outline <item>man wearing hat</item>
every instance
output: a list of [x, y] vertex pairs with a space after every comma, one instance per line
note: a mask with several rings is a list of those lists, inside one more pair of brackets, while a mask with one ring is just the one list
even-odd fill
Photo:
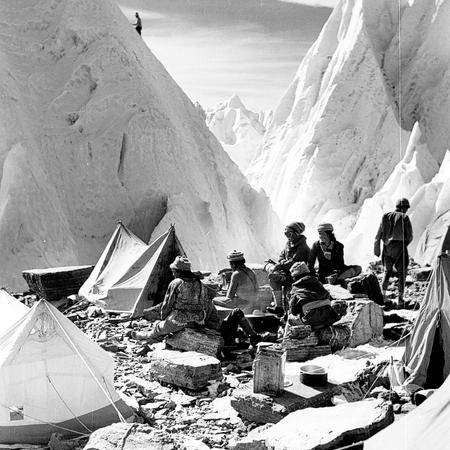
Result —
[[285, 313], [283, 303], [287, 303], [287, 297], [292, 284], [292, 279], [289, 271], [292, 265], [297, 262], [307, 262], [309, 257], [310, 250], [306, 242], [306, 238], [303, 234], [306, 226], [301, 222], [292, 222], [285, 227], [285, 234], [287, 242], [279, 257], [278, 262], [272, 266], [268, 266], [269, 278], [269, 282], [272, 289], [272, 294], [274, 299], [275, 307], [267, 309], [281, 316]]
[[399, 290], [398, 307], [404, 306], [403, 298], [405, 281], [409, 258], [407, 247], [411, 242], [413, 238], [413, 232], [410, 220], [406, 213], [410, 206], [409, 201], [405, 198], [397, 200], [395, 212], [389, 212], [383, 215], [375, 240], [374, 249], [375, 256], [379, 257], [381, 254], [380, 242], [383, 241], [382, 261], [385, 271], [382, 287], [384, 296], [388, 287], [390, 278], [394, 275], [394, 269], [396, 270], [398, 279], [398, 292]]
[[[219, 322], [216, 309], [209, 298], [203, 290], [200, 275], [191, 271], [191, 263], [185, 256], [177, 256], [174, 261], [170, 266], [174, 277], [167, 289], [164, 300], [159, 308], [160, 320], [155, 321], [151, 332], [130, 332], [129, 336], [136, 339], [146, 340], [148, 344], [160, 341], [167, 335], [181, 330], [187, 327], [204, 326], [211, 328], [218, 328]], [[146, 311], [144, 311], [144, 318], [146, 315]]]
[[334, 232], [334, 226], [330, 223], [323, 223], [318, 225], [319, 240], [314, 243], [311, 250], [308, 262], [309, 270], [311, 274], [315, 274], [315, 267], [316, 259], [318, 262], [318, 278], [322, 283], [331, 282], [331, 284], [342, 283], [346, 280], [354, 277], [360, 274], [363, 269], [359, 266], [347, 266], [344, 262], [344, 246], [341, 242], [337, 241]]
[[233, 270], [228, 290], [225, 299], [214, 299], [214, 303], [220, 306], [233, 309], [234, 308], [239, 308], [243, 310], [244, 314], [250, 313], [257, 307], [258, 289], [258, 283], [255, 273], [245, 265], [244, 253], [235, 250], [227, 256], [231, 269]]
[[307, 265], [303, 262], [298, 262], [293, 264], [290, 270], [293, 281], [290, 299], [290, 313], [296, 316], [299, 316], [304, 324], [309, 325], [314, 329], [318, 329], [326, 327], [337, 321], [340, 317], [332, 307], [329, 294], [320, 281], [315, 276], [311, 275]]

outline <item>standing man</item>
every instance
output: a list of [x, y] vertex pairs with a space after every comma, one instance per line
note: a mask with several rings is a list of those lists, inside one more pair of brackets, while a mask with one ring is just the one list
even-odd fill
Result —
[[380, 241], [383, 241], [382, 261], [385, 271], [382, 287], [383, 295], [385, 295], [390, 279], [396, 269], [398, 280], [398, 289], [399, 293], [398, 302], [398, 307], [404, 307], [404, 302], [403, 297], [404, 293], [405, 279], [409, 261], [409, 257], [407, 247], [411, 242], [413, 238], [413, 232], [410, 220], [406, 213], [410, 206], [409, 202], [405, 197], [397, 201], [395, 211], [384, 214], [375, 239], [374, 253], [378, 258], [381, 254]]
[[136, 21], [133, 25], [135, 28], [138, 34], [141, 35], [142, 27], [142, 22], [140, 17], [138, 13], [139, 12], [135, 12]]

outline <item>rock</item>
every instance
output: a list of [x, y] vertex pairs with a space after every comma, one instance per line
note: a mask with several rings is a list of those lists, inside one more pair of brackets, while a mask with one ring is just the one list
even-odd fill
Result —
[[370, 391], [369, 396], [369, 397], [373, 398], [377, 398], [380, 396], [378, 395], [384, 394], [390, 392], [385, 387], [381, 386], [378, 386], [376, 387]]
[[253, 393], [253, 383], [251, 382], [235, 390], [232, 396], [231, 404], [243, 419], [259, 424], [272, 423], [276, 423], [291, 412], [300, 409], [331, 405], [331, 399], [336, 386], [330, 384], [322, 388], [314, 388], [301, 384], [298, 375], [294, 378], [286, 377], [287, 381], [293, 383], [289, 386], [286, 386], [284, 390], [280, 395], [272, 396], [257, 393]]
[[388, 340], [397, 341], [403, 337], [407, 335], [412, 328], [412, 324], [407, 322], [401, 324], [389, 323], [384, 326], [383, 331], [383, 338]]
[[77, 450], [82, 448], [82, 444], [79, 442], [84, 438], [80, 438], [68, 439], [64, 438], [62, 434], [58, 433], [53, 433], [51, 436], [49, 443], [48, 441], [48, 446], [49, 450]]
[[[334, 449], [366, 439], [392, 423], [394, 419], [392, 407], [389, 403], [379, 400], [369, 399], [364, 401], [349, 403], [344, 403], [333, 407], [317, 408], [310, 408], [293, 412], [276, 424], [254, 435], [259, 446], [254, 448], [272, 450], [317, 450]], [[240, 447], [244, 449], [253, 447]]]
[[354, 296], [346, 289], [338, 285], [324, 284], [324, 286], [328, 291], [333, 300], [353, 300]]
[[397, 403], [393, 405], [393, 410], [394, 414], [400, 414], [401, 412], [401, 407], [402, 405]]
[[347, 346], [354, 347], [367, 343], [372, 339], [382, 336], [383, 330], [383, 311], [381, 307], [373, 301], [367, 300], [355, 300], [357, 301], [348, 302], [348, 309], [347, 313], [337, 324], [346, 324], [350, 330], [350, 338]]
[[234, 450], [260, 450], [266, 448], [265, 444], [266, 438], [266, 431], [273, 426], [270, 424], [266, 424], [252, 430], [248, 435], [237, 442], [229, 446]]
[[417, 406], [412, 404], [413, 403], [406, 403], [401, 405], [401, 414], [406, 414], [414, 410]]
[[214, 357], [191, 351], [185, 352], [181, 352], [173, 350], [158, 350], [151, 354], [151, 361], [149, 365], [148, 373], [160, 381], [182, 387], [194, 390], [199, 390], [207, 386], [209, 380], [221, 379], [222, 375], [220, 361]]
[[411, 269], [408, 274], [411, 276], [414, 281], [429, 281], [429, 279], [434, 268], [430, 267], [424, 267], [420, 268]]
[[412, 398], [413, 402], [414, 405], [418, 406], [421, 404], [432, 395], [435, 391], [435, 389], [424, 389], [426, 390], [421, 390], [414, 393]]
[[331, 348], [328, 341], [323, 345], [319, 345], [319, 338], [317, 333], [313, 332], [310, 326], [304, 325], [298, 317], [290, 314], [285, 328], [282, 344], [286, 351], [286, 361], [305, 361], [317, 357], [326, 355], [331, 353]]
[[180, 350], [197, 352], [215, 357], [219, 356], [224, 344], [224, 340], [218, 331], [207, 329], [195, 330], [191, 328], [187, 328], [172, 335], [172, 336], [166, 339], [166, 343], [172, 348]]
[[184, 443], [188, 443], [192, 441], [192, 437], [179, 434], [171, 434], [164, 430], [152, 428], [147, 425], [122, 423], [117, 423], [95, 431], [91, 435], [88, 442], [83, 450], [170, 450], [174, 448], [193, 448], [202, 450], [208, 447], [183, 447]]

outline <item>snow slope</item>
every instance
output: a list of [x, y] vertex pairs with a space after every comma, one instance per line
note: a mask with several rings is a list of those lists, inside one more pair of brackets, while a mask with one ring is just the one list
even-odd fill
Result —
[[[450, 145], [450, 0], [403, 0], [399, 3], [391, 0], [341, 0], [335, 8], [319, 37], [302, 62], [294, 79], [275, 110], [273, 119], [256, 159], [247, 175], [253, 185], [264, 188], [271, 198], [276, 210], [284, 220], [301, 219], [310, 227], [323, 220], [332, 220], [337, 226], [339, 238], [343, 238], [352, 229], [365, 200], [379, 194], [361, 210], [357, 225], [349, 241], [359, 257], [373, 244], [373, 230], [382, 212], [391, 207], [395, 197], [401, 194], [409, 196], [429, 183], [438, 170]], [[411, 215], [420, 216], [420, 206], [412, 208]], [[425, 226], [422, 222], [416, 231], [419, 237]], [[419, 128], [410, 136], [416, 121]], [[416, 150], [405, 151], [411, 138], [410, 147]]]
[[224, 149], [243, 172], [245, 173], [256, 154], [258, 147], [261, 145], [265, 131], [264, 122], [268, 118], [262, 113], [258, 114], [247, 109], [238, 95], [234, 94], [227, 102], [221, 103], [211, 110], [207, 111], [206, 121], [209, 128], [221, 143]]
[[185, 249], [197, 267], [216, 268], [225, 263], [225, 252], [237, 248], [247, 253], [250, 260], [260, 260], [278, 248], [279, 225], [267, 198], [253, 190], [205, 125], [203, 117], [177, 85], [130, 25], [114, 2], [107, 0], [2, 0], [0, 26], [0, 247], [0, 282], [13, 288], [23, 287], [20, 271], [27, 268], [94, 263], [120, 217], [144, 240], [160, 234], [173, 222]]

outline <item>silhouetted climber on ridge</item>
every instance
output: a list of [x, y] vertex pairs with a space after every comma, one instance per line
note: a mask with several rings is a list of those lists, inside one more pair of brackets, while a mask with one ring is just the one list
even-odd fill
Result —
[[142, 22], [140, 17], [137, 11], [135, 14], [136, 19], [136, 23], [133, 24], [133, 25], [138, 33], [140, 35], [141, 35], [142, 27]]

